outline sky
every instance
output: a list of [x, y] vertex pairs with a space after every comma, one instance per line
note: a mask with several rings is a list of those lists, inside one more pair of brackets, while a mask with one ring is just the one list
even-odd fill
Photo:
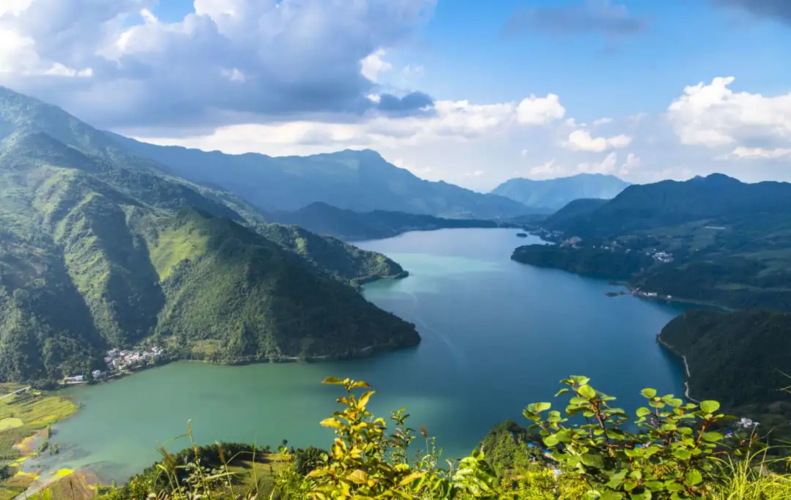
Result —
[[0, 0], [0, 84], [60, 106], [95, 126], [150, 142], [234, 153], [255, 152], [272, 155], [304, 155], [348, 149], [374, 149], [396, 165], [429, 180], [443, 180], [484, 192], [513, 177], [541, 179], [585, 173], [609, 173], [640, 184], [721, 172], [750, 182], [791, 178], [791, 0], [213, 0]]

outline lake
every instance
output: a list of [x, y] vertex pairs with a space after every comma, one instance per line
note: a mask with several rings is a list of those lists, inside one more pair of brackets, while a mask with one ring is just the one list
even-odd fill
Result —
[[[377, 391], [371, 407], [378, 416], [407, 405], [414, 429], [424, 424], [450, 458], [466, 455], [491, 426], [507, 418], [525, 422], [520, 412], [530, 402], [551, 401], [561, 379], [573, 374], [589, 375], [595, 388], [619, 397], [620, 405], [631, 410], [641, 403], [640, 390], [651, 385], [663, 392], [684, 393], [681, 364], [661, 350], [654, 338], [663, 326], [682, 311], [682, 307], [641, 300], [631, 296], [607, 297], [605, 292], [617, 289], [603, 282], [558, 271], [531, 267], [509, 260], [514, 247], [539, 240], [518, 238], [514, 229], [454, 229], [429, 232], [412, 232], [393, 238], [355, 244], [388, 255], [411, 273], [405, 280], [375, 282], [365, 287], [364, 297], [416, 325], [424, 341], [417, 347], [357, 360], [308, 364], [264, 364], [230, 367], [181, 362], [146, 371], [109, 383], [67, 390], [83, 407], [76, 416], [55, 426], [52, 441], [59, 443], [61, 454], [27, 461], [26, 468], [90, 467], [104, 479], [122, 481], [158, 459], [156, 446], [185, 433], [190, 419], [198, 442], [240, 441], [277, 446], [284, 438], [296, 446], [328, 446], [333, 434], [317, 424], [334, 410], [338, 388], [319, 385], [329, 375], [368, 381]], [[183, 440], [168, 445], [172, 450], [188, 446]]]

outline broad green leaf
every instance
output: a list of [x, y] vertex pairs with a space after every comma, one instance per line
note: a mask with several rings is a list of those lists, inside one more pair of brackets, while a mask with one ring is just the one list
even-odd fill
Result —
[[596, 394], [596, 391], [592, 387], [587, 385], [582, 385], [584, 386], [579, 387], [578, 391], [580, 395], [589, 400], [595, 398]]
[[545, 444], [549, 447], [552, 447], [558, 444], [559, 440], [558, 439], [554, 434], [550, 434], [550, 435], [544, 437], [543, 440]]
[[623, 494], [619, 492], [609, 491], [605, 491], [601, 494], [600, 499], [603, 500], [622, 500], [623, 498]]
[[721, 433], [717, 432], [707, 432], [703, 433], [702, 437], [705, 441], [712, 442], [716, 442], [721, 441], [724, 437]]
[[587, 466], [602, 469], [604, 468], [604, 464], [601, 456], [597, 454], [586, 453], [582, 455], [581, 459], [583, 464]]
[[587, 385], [588, 384], [590, 380], [588, 377], [582, 376], [571, 376], [571, 380], [581, 386], [583, 385]]
[[694, 469], [689, 471], [685, 474], [685, 478], [687, 482], [691, 485], [696, 485], [702, 482], [703, 478], [700, 472]]
[[555, 397], [557, 397], [561, 395], [565, 394], [569, 392], [569, 390], [568, 388], [564, 388], [560, 390], [555, 394]]
[[655, 389], [650, 388], [646, 388], [641, 391], [641, 394], [645, 397], [650, 399], [655, 397], [657, 392]]
[[645, 407], [641, 407], [636, 410], [637, 417], [643, 417], [651, 414], [651, 410]]
[[322, 382], [322, 384], [340, 385], [344, 384], [342, 380], [336, 377], [326, 377]]
[[700, 407], [704, 412], [709, 413], [713, 413], [717, 411], [720, 407], [720, 403], [716, 401], [711, 400], [707, 400], [700, 403]]
[[539, 413], [548, 410], [551, 408], [551, 403], [545, 402], [538, 402], [540, 403], [535, 403], [535, 407], [534, 412]]
[[675, 449], [677, 450], [673, 450], [673, 455], [677, 458], [685, 461], [690, 459], [691, 457], [691, 452], [685, 449]]

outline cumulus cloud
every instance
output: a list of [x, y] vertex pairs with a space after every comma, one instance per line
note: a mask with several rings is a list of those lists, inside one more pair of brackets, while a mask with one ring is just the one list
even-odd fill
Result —
[[791, 3], [787, 0], [713, 0], [714, 4], [716, 5], [744, 10], [754, 15], [773, 19], [790, 24], [791, 24]]
[[385, 54], [385, 50], [380, 49], [362, 59], [361, 64], [361, 71], [364, 77], [376, 83], [379, 73], [388, 71], [392, 69], [392, 64], [382, 59]]
[[600, 162], [587, 162], [578, 164], [577, 169], [578, 173], [588, 173], [611, 174], [616, 171], [618, 155], [614, 152], [609, 154]]
[[701, 83], [686, 87], [683, 95], [677, 98], [668, 108], [668, 117], [676, 133], [683, 144], [706, 146], [712, 148], [732, 145], [737, 146], [770, 148], [791, 143], [791, 93], [772, 97], [767, 97], [746, 92], [733, 92], [729, 87], [734, 81], [734, 77], [714, 78], [710, 84]]
[[566, 112], [565, 108], [560, 104], [559, 96], [549, 93], [546, 97], [542, 98], [533, 95], [521, 101], [517, 109], [517, 115], [519, 123], [534, 125], [540, 125], [562, 119]]
[[610, 38], [617, 38], [636, 35], [649, 29], [647, 19], [632, 16], [628, 11], [625, 5], [612, 3], [608, 0], [585, 0], [576, 4], [551, 7], [541, 7], [516, 11], [509, 21], [506, 31], [513, 34], [527, 30], [531, 30], [573, 35], [577, 34], [598, 33]]
[[[321, 146], [328, 151], [348, 147], [355, 148], [413, 146], [439, 140], [460, 142], [520, 128], [528, 128], [551, 123], [565, 112], [556, 95], [539, 98], [532, 96], [521, 101], [489, 104], [474, 104], [467, 101], [431, 101], [425, 94], [407, 95], [400, 99], [386, 95], [370, 97], [382, 111], [394, 111], [388, 114], [376, 113], [366, 115], [363, 121], [333, 121], [331, 116], [321, 121], [300, 120], [268, 124], [244, 124], [219, 127], [210, 134], [192, 137], [159, 137], [143, 134], [131, 134], [143, 140], [159, 144], [171, 144], [210, 150], [215, 149], [233, 153], [257, 152], [268, 153], [283, 146], [292, 147], [286, 153], [296, 152], [300, 146]], [[411, 109], [432, 104], [427, 112], [401, 116], [396, 113], [401, 107]]]
[[376, 78], [390, 67], [383, 50], [400, 44], [414, 35], [416, 27], [431, 13], [435, 0], [193, 0], [195, 10], [176, 22], [159, 21], [151, 12], [155, 0], [11, 0], [3, 0], [0, 28], [0, 83], [76, 111], [99, 126], [178, 124], [196, 122], [221, 124], [248, 121], [265, 121], [309, 113], [339, 113], [360, 114], [374, 106], [366, 96], [376, 92]]
[[791, 157], [791, 148], [780, 148], [772, 149], [758, 148], [736, 147], [735, 150], [724, 158], [745, 159], [761, 159], [765, 160], [772, 159], [777, 159], [783, 157]]
[[568, 140], [563, 143], [564, 148], [577, 151], [602, 152], [611, 149], [621, 149], [630, 145], [632, 141], [632, 137], [622, 134], [608, 138], [602, 137], [593, 137], [588, 131], [582, 130], [576, 130], [569, 135]]

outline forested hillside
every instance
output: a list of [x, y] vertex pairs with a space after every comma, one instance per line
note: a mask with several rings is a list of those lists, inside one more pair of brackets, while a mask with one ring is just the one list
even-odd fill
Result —
[[369, 349], [416, 344], [420, 339], [412, 326], [370, 304], [350, 286], [361, 281], [403, 275], [404, 271], [386, 257], [300, 230], [267, 226], [262, 215], [234, 195], [195, 185], [165, 172], [160, 166], [121, 149], [100, 133], [59, 109], [0, 88], [0, 262], [0, 380], [37, 380], [57, 378], [99, 366], [102, 351], [109, 347], [130, 347], [152, 335], [179, 346], [179, 352], [229, 362], [290, 357], [345, 356]]
[[233, 192], [260, 208], [270, 212], [299, 210], [315, 202], [321, 202], [340, 208], [362, 212], [377, 210], [396, 211], [453, 218], [500, 219], [534, 212], [521, 203], [493, 194], [482, 194], [444, 182], [432, 182], [418, 178], [407, 170], [395, 167], [373, 150], [348, 150], [335, 153], [307, 156], [274, 157], [258, 154], [228, 155], [217, 151], [209, 152], [193, 149], [152, 145], [109, 133], [108, 138], [138, 155], [165, 165], [173, 172], [195, 182], [223, 188]]
[[377, 210], [370, 212], [358, 212], [342, 209], [323, 203], [315, 203], [294, 212], [276, 212], [267, 214], [268, 220], [285, 224], [294, 224], [320, 234], [333, 236], [349, 241], [386, 238], [395, 236], [404, 232], [416, 230], [430, 230], [448, 228], [467, 228], [471, 227], [486, 228], [498, 227], [498, 223], [490, 220], [462, 219], [448, 219], [425, 215]]

